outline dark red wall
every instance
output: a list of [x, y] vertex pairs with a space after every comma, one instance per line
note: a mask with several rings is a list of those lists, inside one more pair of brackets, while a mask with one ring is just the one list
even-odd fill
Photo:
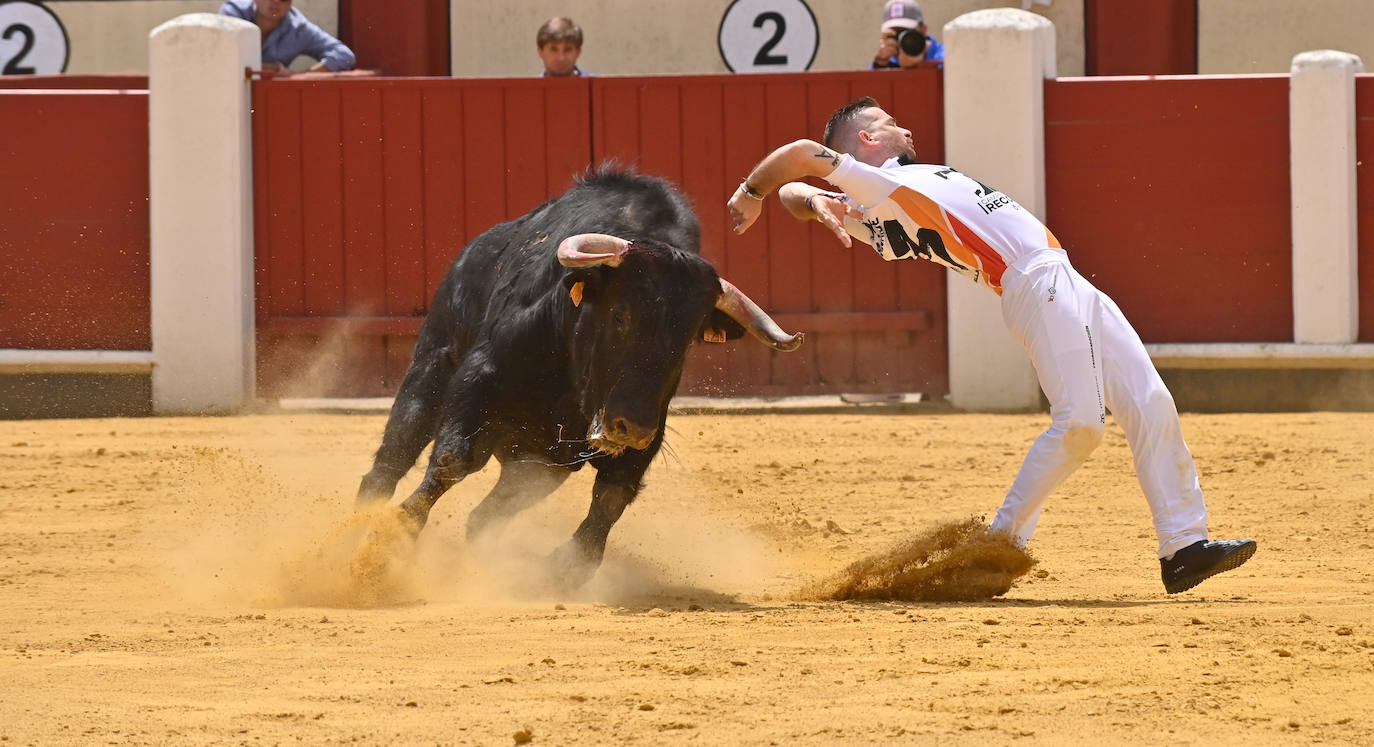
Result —
[[1144, 2], [1124, 2], [1120, 0], [1084, 0], [1086, 60], [1085, 68], [1088, 75], [1182, 75], [1197, 73], [1197, 0], [1148, 0]]
[[1084, 78], [1045, 82], [1045, 137], [1048, 223], [1070, 254], [1077, 269], [1115, 299], [1146, 342], [1292, 341], [1291, 230], [1288, 116], [1288, 75], [1227, 77], [1196, 76], [1148, 80]]
[[150, 350], [147, 91], [43, 92], [0, 90], [0, 275], [0, 348]]
[[339, 37], [355, 52], [358, 69], [373, 70], [387, 76], [446, 76], [450, 74], [449, 55], [449, 0], [339, 0]]
[[1363, 74], [1356, 77], [1356, 157], [1358, 234], [1359, 300], [1359, 342], [1374, 342], [1374, 74]]

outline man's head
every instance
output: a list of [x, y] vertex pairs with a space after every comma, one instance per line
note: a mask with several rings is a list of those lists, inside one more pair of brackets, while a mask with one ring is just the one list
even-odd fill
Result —
[[545, 76], [566, 76], [575, 74], [576, 65], [583, 43], [582, 29], [568, 17], [554, 17], [541, 26], [537, 34], [537, 42], [538, 54], [545, 66]]
[[844, 105], [830, 117], [824, 132], [824, 142], [827, 147], [842, 153], [848, 153], [858, 161], [877, 166], [891, 158], [904, 155], [914, 159], [916, 155], [911, 132], [898, 126], [894, 118], [882, 109], [876, 100], [871, 97], [864, 97]]
[[292, 0], [259, 0], [255, 3], [256, 13], [255, 17], [275, 23], [279, 21], [289, 13], [292, 7]]

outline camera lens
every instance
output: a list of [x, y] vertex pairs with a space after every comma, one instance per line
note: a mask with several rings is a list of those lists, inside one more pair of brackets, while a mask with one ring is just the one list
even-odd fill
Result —
[[927, 44], [927, 40], [925, 35], [914, 29], [906, 29], [899, 32], [898, 39], [898, 44], [902, 52], [909, 56], [918, 56], [922, 55]]

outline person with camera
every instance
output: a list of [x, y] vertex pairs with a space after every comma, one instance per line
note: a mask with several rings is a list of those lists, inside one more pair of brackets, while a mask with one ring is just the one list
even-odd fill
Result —
[[944, 49], [941, 43], [928, 35], [922, 9], [915, 0], [888, 0], [885, 5], [880, 35], [880, 45], [868, 69], [908, 69], [932, 66], [940, 66], [944, 58]]

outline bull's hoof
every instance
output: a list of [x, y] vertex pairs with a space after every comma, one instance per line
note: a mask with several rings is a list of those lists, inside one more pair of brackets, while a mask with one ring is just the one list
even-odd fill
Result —
[[545, 569], [552, 586], [563, 591], [569, 591], [582, 587], [595, 573], [601, 565], [601, 553], [592, 553], [574, 540], [565, 543], [548, 556], [545, 562]]
[[370, 472], [362, 478], [354, 504], [360, 509], [373, 507], [377, 504], [389, 500], [392, 496], [397, 480], [387, 475], [379, 475], [374, 472]]
[[409, 505], [409, 500], [396, 507], [396, 523], [407, 532], [412, 540], [417, 539], [426, 524], [429, 511], [427, 509], [421, 510]]

